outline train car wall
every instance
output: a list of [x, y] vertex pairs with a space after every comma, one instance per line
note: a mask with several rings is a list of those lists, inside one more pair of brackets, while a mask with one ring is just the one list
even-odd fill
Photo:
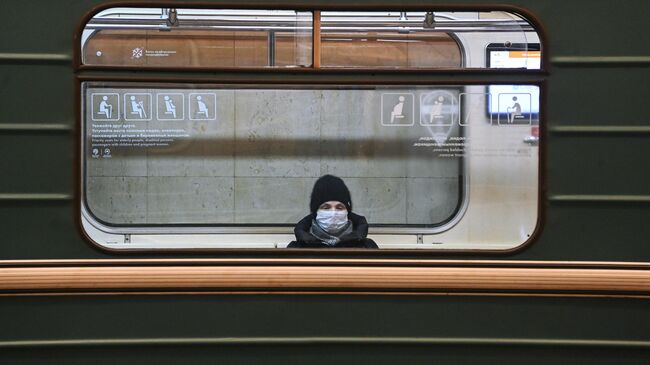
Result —
[[[187, 77], [179, 71], [76, 70], [75, 46], [81, 19], [103, 1], [32, 1], [3, 1], [0, 7], [0, 114], [0, 233], [0, 362], [15, 364], [42, 363], [201, 363], [372, 362], [377, 364], [446, 362], [511, 363], [588, 362], [593, 363], [646, 363], [650, 353], [650, 259], [649, 238], [650, 170], [648, 166], [650, 128], [644, 111], [650, 82], [647, 21], [650, 4], [644, 0], [617, 3], [601, 0], [512, 0], [505, 3], [532, 15], [541, 23], [549, 57], [548, 74], [530, 77], [545, 82], [541, 139], [543, 226], [533, 243], [520, 250], [501, 254], [470, 253], [456, 254], [430, 253], [310, 252], [234, 251], [119, 254], [100, 250], [86, 241], [79, 228], [79, 77], [100, 80], [116, 75], [153, 80], [168, 77]], [[266, 82], [307, 81], [313, 76], [298, 72], [243, 72], [197, 71], [191, 77], [206, 82], [239, 82], [262, 79]], [[397, 82], [450, 80], [447, 73], [357, 74], [345, 73], [327, 75], [342, 81], [358, 82], [379, 77]], [[349, 1], [288, 1], [282, 6], [318, 9], [349, 5]], [[437, 6], [437, 1], [364, 2], [368, 7], [387, 8]], [[468, 72], [452, 76], [461, 81], [490, 80], [485, 74]], [[489, 7], [489, 1], [463, 0], [454, 3], [471, 8]], [[271, 8], [275, 2], [236, 3]], [[233, 6], [224, 2], [211, 1], [201, 5]]]

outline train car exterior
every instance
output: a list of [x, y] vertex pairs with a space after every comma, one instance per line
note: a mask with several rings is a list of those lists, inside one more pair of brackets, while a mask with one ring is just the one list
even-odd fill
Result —
[[[5, 363], [245, 363], [252, 362], [495, 363], [646, 363], [650, 357], [650, 168], [650, 128], [644, 110], [650, 79], [646, 13], [650, 11], [648, 1], [518, 0], [496, 3], [481, 0], [329, 2], [126, 1], [2, 1], [0, 31], [0, 144], [4, 157], [0, 163], [0, 323], [0, 362]], [[271, 178], [254, 173], [284, 167], [288, 158], [320, 159], [319, 172], [335, 172], [372, 180], [359, 204], [372, 214], [370, 236], [378, 241], [380, 250], [286, 249], [287, 226], [271, 226], [281, 218], [249, 209], [238, 218], [214, 218], [218, 225], [207, 227], [204, 211], [190, 212], [194, 220], [177, 222], [173, 210], [212, 202], [210, 194], [169, 200], [160, 212], [147, 206], [139, 215], [138, 194], [157, 188], [160, 196], [195, 167], [210, 169], [200, 153], [184, 147], [183, 173], [145, 175], [157, 184], [141, 184], [137, 165], [163, 172], [182, 165], [152, 164], [153, 149], [116, 159], [109, 175], [97, 168], [101, 156], [118, 157], [117, 152], [92, 151], [87, 121], [104, 112], [99, 121], [127, 120], [154, 126], [147, 115], [157, 112], [162, 122], [176, 123], [178, 106], [187, 107], [188, 120], [213, 120], [209, 109], [222, 110], [228, 103], [209, 102], [211, 95], [256, 93], [238, 105], [254, 111], [256, 103], [267, 105], [290, 95], [317, 95], [326, 112], [349, 97], [387, 99], [391, 106], [378, 110], [378, 129], [405, 115], [403, 104], [426, 105], [430, 113], [411, 121], [418, 129], [436, 118], [436, 100], [458, 99], [512, 84], [528, 86], [523, 96], [538, 92], [537, 112], [528, 111], [526, 127], [508, 136], [517, 139], [518, 164], [504, 158], [446, 160], [438, 165], [447, 175], [418, 175], [407, 168], [406, 183], [419, 188], [410, 178], [452, 182], [442, 187], [445, 214], [431, 215], [405, 194], [395, 201], [404, 203], [403, 217], [390, 222], [371, 202], [386, 187], [378, 182], [395, 178], [381, 163], [325, 165], [302, 133], [279, 130], [289, 142], [299, 144], [291, 153], [267, 164], [256, 163], [283, 148], [246, 146], [244, 157], [254, 172], [228, 165], [250, 195], [281, 196], [287, 202], [301, 189], [272, 193], [278, 181], [303, 178], [293, 172]], [[353, 47], [354, 30], [330, 38], [329, 48], [343, 50], [330, 57], [321, 45], [321, 12], [358, 12], [423, 12], [425, 28], [444, 25], [443, 12], [511, 12], [530, 22], [515, 43], [531, 45], [524, 52], [541, 52], [541, 68], [497, 70], [485, 66], [484, 44], [473, 49], [455, 46], [482, 37], [469, 35], [436, 36], [434, 42], [445, 51], [434, 61], [428, 59], [429, 45], [409, 51], [422, 63], [393, 64], [391, 69], [337, 66], [374, 59]], [[140, 63], [147, 51], [128, 43], [134, 36], [117, 31], [118, 15], [93, 23], [94, 16], [114, 8], [161, 8], [171, 28], [184, 17], [174, 9], [217, 9], [278, 10], [310, 14], [306, 49], [299, 35], [274, 34], [278, 47], [261, 52], [262, 68], [201, 67], [201, 63], [238, 61], [220, 56], [190, 58], [165, 67], [163, 51], [151, 55], [152, 68]], [[492, 112], [488, 100], [477, 109], [483, 119], [492, 114], [501, 119], [475, 130], [461, 123], [444, 133], [453, 140], [492, 138], [494, 129], [522, 118], [521, 110]], [[474, 186], [487, 166], [518, 169], [510, 194]], [[366, 153], [390, 160], [393, 152], [405, 154], [403, 144], [389, 150], [355, 148], [354, 142], [376, 147], [383, 131], [333, 145], [342, 156]], [[167, 44], [205, 46], [203, 29], [192, 29]], [[470, 206], [487, 195], [498, 203], [517, 195], [515, 216], [503, 217], [501, 205], [489, 203]], [[261, 46], [252, 32], [241, 35], [251, 61]], [[510, 226], [515, 221], [525, 228], [505, 236], [491, 235], [490, 225]], [[124, 46], [130, 57], [106, 60], [106, 50]], [[260, 126], [247, 125], [246, 144], [259, 137]], [[463, 215], [472, 224], [457, 234], [451, 229]], [[499, 37], [490, 46], [497, 52], [512, 45]], [[115, 195], [114, 184], [131, 184], [126, 196]], [[225, 246], [211, 247], [212, 241], [240, 234]], [[524, 102], [506, 89], [507, 103]], [[317, 175], [310, 176], [302, 186], [308, 192]], [[377, 44], [363, 38], [373, 57]], [[310, 114], [288, 111], [297, 120]], [[444, 91], [420, 91], [433, 84]], [[405, 153], [419, 162], [420, 151]], [[411, 147], [414, 135], [401, 134]], [[192, 184], [217, 178], [191, 179]], [[457, 241], [467, 235], [470, 245]]]

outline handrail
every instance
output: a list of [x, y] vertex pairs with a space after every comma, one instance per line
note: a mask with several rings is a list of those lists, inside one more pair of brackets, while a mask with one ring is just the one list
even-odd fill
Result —
[[395, 292], [412, 293], [461, 292], [523, 294], [580, 294], [603, 295], [631, 295], [650, 296], [650, 269], [545, 268], [485, 267], [370, 267], [348, 266], [185, 266], [165, 265], [161, 266], [17, 267], [0, 267], [0, 293], [74, 293], [112, 291], [145, 291], [162, 292], [195, 291], [251, 291], [299, 293], [303, 292], [348, 293], [360, 292], [369, 293]]

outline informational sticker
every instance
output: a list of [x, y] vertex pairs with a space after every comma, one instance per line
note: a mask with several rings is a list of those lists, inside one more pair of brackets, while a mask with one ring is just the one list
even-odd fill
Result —
[[453, 136], [442, 139], [436, 136], [428, 136], [426, 137], [420, 137], [417, 141], [413, 143], [413, 147], [424, 148], [430, 148], [431, 152], [437, 157], [444, 158], [461, 158], [466, 156], [468, 145], [469, 147], [469, 138], [462, 136]]
[[151, 93], [124, 93], [124, 119], [127, 121], [147, 121], [152, 119], [152, 97]]
[[189, 120], [216, 120], [216, 94], [212, 93], [189, 93]]
[[[513, 108], [518, 108], [514, 103], [518, 103], [524, 118], [516, 118], [512, 124], [523, 124], [519, 119], [523, 119], [530, 116], [534, 122], [539, 117], [540, 107], [539, 103], [540, 99], [540, 91], [539, 86], [533, 85], [489, 85], [487, 90], [490, 96], [487, 110], [488, 114], [492, 114], [492, 120], [495, 121], [499, 120], [498, 115], [501, 117], [501, 125], [507, 125], [509, 117], [505, 115], [511, 113]], [[517, 100], [513, 100], [512, 97], [517, 97]], [[499, 95], [504, 95], [500, 99]], [[526, 95], [518, 95], [520, 94], [528, 94]]]
[[[166, 50], [162, 49], [158, 50], [150, 50], [143, 47], [136, 47], [130, 50], [130, 59], [140, 59], [143, 57], [166, 57], [175, 56], [178, 52], [175, 50]], [[102, 56], [99, 53], [98, 56]]]
[[384, 126], [410, 126], [414, 125], [415, 106], [414, 103], [415, 98], [413, 93], [381, 93], [381, 124]]
[[498, 122], [499, 125], [531, 125], [531, 94], [527, 93], [502, 93], [498, 95], [498, 103], [499, 107]]
[[115, 93], [93, 93], [91, 96], [91, 120], [96, 121], [118, 121], [120, 117], [120, 111], [119, 94]]
[[190, 100], [196, 101], [196, 96], [203, 96], [205, 107], [201, 106], [199, 118], [216, 120], [216, 94], [212, 93], [194, 95], [190, 90], [166, 89], [109, 89], [93, 88], [86, 91], [86, 133], [89, 139], [88, 152], [92, 159], [105, 159], [120, 155], [125, 151], [132, 152], [148, 148], [167, 148], [181, 140], [190, 138], [192, 127], [187, 106]]
[[466, 126], [475, 123], [488, 122], [492, 125], [492, 114], [488, 115], [489, 120], [485, 121], [485, 117], [482, 112], [481, 112], [490, 101], [490, 93], [459, 93], [459, 109], [461, 112], [459, 123], [462, 126]]
[[444, 90], [434, 90], [420, 95], [420, 125], [425, 126], [450, 126], [454, 124], [458, 118], [458, 105], [453, 94]]
[[110, 148], [106, 147], [102, 149], [103, 153], [102, 158], [111, 158], [112, 156], [112, 152]]
[[184, 94], [180, 93], [156, 93], [156, 105], [157, 119], [163, 121], [185, 120], [185, 101]]

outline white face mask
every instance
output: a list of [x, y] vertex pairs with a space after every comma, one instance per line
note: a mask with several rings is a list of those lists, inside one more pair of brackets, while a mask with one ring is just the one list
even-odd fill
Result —
[[347, 210], [318, 210], [317, 213], [316, 220], [320, 227], [326, 231], [330, 233], [339, 231], [346, 225], [348, 221], [347, 214]]

